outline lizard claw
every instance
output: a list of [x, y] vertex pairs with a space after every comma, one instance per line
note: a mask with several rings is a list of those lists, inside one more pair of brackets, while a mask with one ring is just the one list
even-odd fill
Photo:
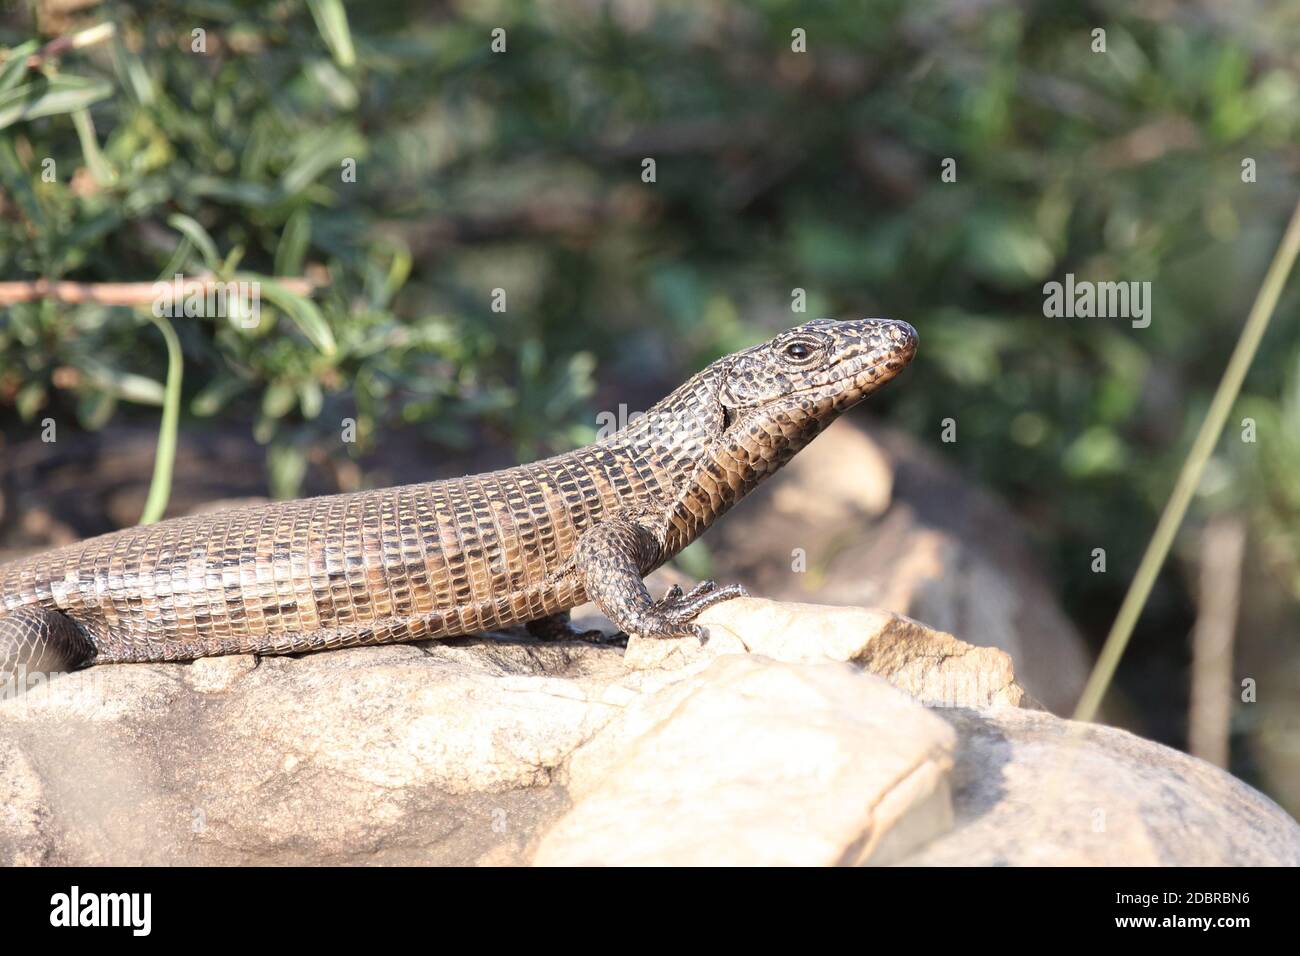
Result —
[[[674, 584], [667, 591], [662, 599], [654, 604], [655, 608], [669, 613], [685, 606], [693, 606], [706, 596], [727, 592], [727, 598], [717, 598], [721, 600], [736, 596], [747, 596], [741, 585], [733, 585], [720, 590], [716, 581], [706, 580], [697, 584], [688, 592], [683, 592], [681, 585]], [[711, 605], [712, 601], [701, 604], [699, 610]]]
[[715, 581], [703, 581], [687, 592], [675, 585], [669, 589], [664, 598], [653, 605], [652, 612], [654, 620], [646, 630], [656, 636], [669, 637], [695, 636], [703, 644], [707, 642], [709, 634], [706, 628], [693, 622], [694, 618], [708, 607], [736, 597], [748, 596], [746, 590], [740, 585], [719, 586]]

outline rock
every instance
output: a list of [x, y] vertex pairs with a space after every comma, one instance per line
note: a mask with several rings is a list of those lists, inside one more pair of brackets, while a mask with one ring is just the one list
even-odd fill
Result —
[[[574, 643], [543, 644], [508, 636], [336, 651], [297, 658], [234, 656], [181, 664], [103, 666], [60, 677], [26, 697], [0, 702], [0, 750], [8, 754], [14, 811], [0, 822], [0, 862], [135, 863], [518, 862], [527, 859], [541, 834], [579, 797], [603, 788], [573, 782], [593, 779], [598, 753], [626, 779], [655, 747], [639, 738], [719, 740], [664, 715], [639, 724], [631, 715], [675, 713], [665, 700], [689, 699], [689, 710], [734, 729], [753, 722], [755, 701], [735, 688], [768, 687], [760, 709], [791, 725], [789, 740], [802, 739], [857, 788], [846, 798], [825, 795], [826, 777], [809, 776], [796, 803], [819, 807], [820, 844], [809, 843], [803, 862], [895, 854], [949, 818], [940, 745], [948, 732], [919, 706], [848, 664], [830, 664], [814, 650], [823, 626], [848, 661], [894, 616], [835, 609], [784, 609], [757, 601], [744, 618], [710, 612], [719, 640], [679, 665], [628, 664], [619, 648]], [[903, 786], [871, 796], [863, 781], [895, 781], [905, 754], [930, 754], [930, 766]], [[747, 758], [751, 773], [782, 780], [759, 734], [734, 759]], [[790, 662], [723, 653], [727, 628]], [[877, 745], [884, 725], [854, 741], [852, 729], [880, 720], [917, 731], [896, 737], [899, 750]], [[688, 793], [711, 785], [679, 761], [663, 787]], [[714, 688], [714, 674], [743, 664], [751, 670]], [[786, 800], [802, 777], [784, 781]], [[751, 797], [764, 799], [765, 787], [750, 788]]]
[[193, 689], [205, 693], [217, 693], [229, 690], [236, 681], [257, 666], [257, 658], [250, 654], [206, 658], [194, 661], [186, 670], [186, 678]]
[[[792, 606], [754, 599], [728, 602], [706, 612], [710, 642], [632, 640], [628, 647], [535, 641], [511, 634], [270, 658], [229, 657], [188, 664], [107, 665], [60, 677], [24, 696], [0, 701], [0, 864], [493, 864], [594, 862], [831, 863], [1126, 860], [1293, 860], [1300, 854], [1300, 829], [1267, 800], [1213, 768], [1117, 731], [1090, 727], [1076, 734], [1065, 721], [1008, 705], [1028, 703], [1003, 652], [971, 646], [895, 614], [862, 609]], [[1107, 832], [1092, 834], [1099, 810]]]
[[45, 693], [0, 702], [0, 751], [39, 769], [38, 809], [0, 822], [0, 862], [167, 864], [172, 863], [467, 863], [494, 852], [498, 860], [518, 860], [526, 839], [567, 805], [562, 789], [551, 786], [554, 768], [620, 710], [614, 680], [625, 673], [615, 650], [482, 639], [423, 645], [400, 645], [261, 659], [250, 670], [240, 657], [190, 664], [107, 665], [56, 678]]
[[837, 422], [709, 531], [704, 540], [719, 582], [741, 581], [755, 594], [783, 601], [884, 608], [923, 621], [976, 645], [1002, 648], [1016, 663], [1019, 680], [1033, 696], [1055, 712], [1067, 713], [1073, 708], [1088, 673], [1089, 657], [1079, 634], [1058, 607], [1020, 521], [1001, 502], [967, 484], [935, 454], [904, 435], [882, 427], [862, 429], [853, 419]]
[[0, 857], [6, 865], [37, 865], [45, 861], [45, 841], [42, 834], [46, 801], [40, 777], [36, 769], [21, 751], [4, 748], [0, 750], [0, 835], [8, 838], [3, 841], [3, 852]]
[[953, 815], [947, 781], [954, 739], [948, 725], [887, 684], [847, 665], [824, 663], [797, 665], [728, 653], [670, 689], [636, 700], [594, 743], [576, 754], [568, 781], [577, 805], [544, 836], [534, 862], [543, 865], [820, 865], [891, 861], [949, 829]]
[[670, 640], [631, 638], [624, 661], [633, 669], [679, 667], [723, 653], [756, 653], [784, 662], [809, 662], [828, 659], [856, 663], [924, 703], [948, 707], [1037, 706], [1016, 682], [1010, 656], [994, 648], [977, 648], [897, 614], [885, 610], [786, 603], [750, 598], [729, 601], [706, 610], [697, 620], [710, 630], [710, 639], [704, 646], [694, 639]]
[[951, 711], [944, 714], [960, 736], [954, 778], [957, 827], [950, 833], [903, 861], [910, 865], [1300, 866], [1300, 828], [1284, 810], [1235, 778], [1205, 762], [1115, 728], [1062, 720], [1041, 712], [1001, 709], [992, 711]]
[[[880, 446], [860, 429], [840, 427], [832, 434], [836, 437], [829, 442], [822, 436], [806, 448], [782, 470], [797, 467], [797, 480], [780, 483], [771, 494], [771, 504], [778, 513], [799, 515], [802, 520], [822, 525], [861, 520], [862, 516], [879, 517], [889, 509], [893, 496], [894, 466]], [[816, 480], [817, 495], [807, 494], [807, 480]]]

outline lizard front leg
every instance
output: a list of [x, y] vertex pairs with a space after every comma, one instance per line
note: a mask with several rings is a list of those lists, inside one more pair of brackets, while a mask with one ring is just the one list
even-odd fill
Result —
[[587, 529], [578, 540], [575, 568], [582, 575], [587, 595], [610, 620], [626, 633], [652, 637], [696, 636], [701, 642], [707, 640], [707, 629], [691, 621], [707, 607], [746, 594], [739, 584], [720, 588], [712, 582], [704, 582], [685, 594], [675, 585], [661, 601], [653, 601], [641, 577], [660, 562], [660, 545], [653, 533], [643, 526], [628, 518], [612, 518]]

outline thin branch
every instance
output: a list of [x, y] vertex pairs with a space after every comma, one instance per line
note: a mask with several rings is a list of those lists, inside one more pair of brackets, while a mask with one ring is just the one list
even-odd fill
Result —
[[75, 33], [56, 38], [37, 51], [27, 57], [27, 68], [36, 70], [46, 62], [57, 58], [67, 51], [88, 47], [104, 41], [115, 33], [116, 24], [112, 22], [105, 22]]
[[[0, 306], [43, 300], [49, 300], [64, 304], [97, 304], [111, 306], [134, 306], [151, 304], [159, 297], [161, 285], [170, 299], [173, 286], [171, 282], [164, 280], [152, 282], [88, 283], [39, 279], [22, 281], [0, 282]], [[322, 277], [308, 276], [304, 277], [273, 277], [276, 283], [296, 295], [307, 296], [328, 282]], [[182, 288], [186, 297], [200, 290], [205, 296], [208, 289], [223, 284], [218, 278], [183, 279]]]

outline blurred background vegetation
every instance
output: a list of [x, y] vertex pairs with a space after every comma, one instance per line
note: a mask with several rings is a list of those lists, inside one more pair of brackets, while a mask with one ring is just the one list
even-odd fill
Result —
[[[875, 399], [872, 409], [942, 453], [972, 481], [1000, 492], [1033, 527], [1066, 609], [1094, 641], [1104, 635], [1236, 337], [1300, 184], [1300, 8], [1283, 0], [1106, 2], [620, 0], [340, 3], [51, 0], [5, 5], [0, 24], [0, 278], [146, 282], [172, 273], [324, 277], [310, 298], [281, 292], [254, 331], [214, 320], [175, 322], [185, 360], [183, 430], [237, 421], [267, 447], [268, 486], [280, 497], [300, 492], [316, 447], [361, 457], [401, 429], [454, 451], [492, 442], [527, 458], [588, 440], [610, 384], [670, 384], [709, 360], [811, 315], [903, 317], [921, 330], [922, 351], [906, 382]], [[1136, 728], [1182, 746], [1188, 635], [1195, 613], [1197, 527], [1216, 514], [1238, 515], [1251, 528], [1243, 627], [1266, 631], [1277, 672], [1258, 675], [1261, 697], [1284, 683], [1293, 704], [1268, 718], [1295, 766], [1300, 655], [1300, 332], [1295, 291], [1285, 295], [1174, 558], [1162, 578], [1119, 676]], [[11, 306], [0, 320], [0, 424], [15, 436], [50, 415], [92, 431], [129, 418], [157, 422], [167, 364], [163, 338], [141, 310], [43, 302]], [[1044, 318], [1042, 285], [1070, 271], [1081, 279], [1151, 281], [1153, 323]], [[1263, 778], [1247, 747], [1234, 749], [1234, 769], [1297, 808], [1300, 783]], [[106, 39], [27, 63], [49, 41], [111, 22]], [[339, 451], [339, 421], [357, 419], [358, 444]], [[807, 290], [807, 316], [791, 315], [792, 289]], [[938, 441], [945, 417], [958, 419], [958, 442]], [[1235, 731], [1246, 742], [1266, 731], [1242, 717]], [[1090, 571], [1094, 547], [1107, 548], [1107, 574]], [[1241, 442], [1239, 422], [1255, 418], [1259, 441]], [[957, 182], [940, 181], [941, 162], [956, 159]], [[657, 182], [641, 181], [643, 158], [656, 159]], [[806, 30], [807, 53], [790, 50], [794, 29]], [[505, 29], [506, 52], [491, 51], [492, 29]], [[507, 290], [507, 310], [492, 311], [494, 288]], [[1094, 28], [1105, 28], [1106, 53], [1093, 52]], [[1254, 160], [1257, 182], [1242, 182], [1244, 159]]]

